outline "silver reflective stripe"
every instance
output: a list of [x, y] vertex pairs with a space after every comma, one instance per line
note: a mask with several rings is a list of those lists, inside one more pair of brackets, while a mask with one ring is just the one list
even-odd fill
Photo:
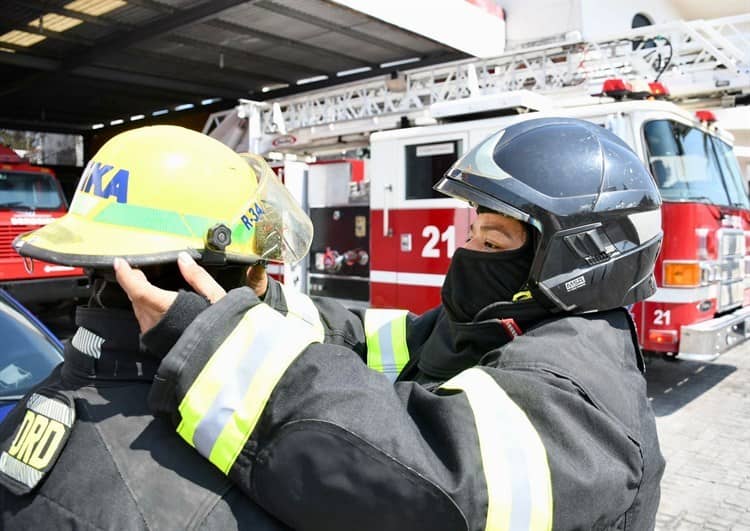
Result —
[[16, 459], [5, 452], [0, 455], [0, 470], [8, 476], [21, 483], [31, 488], [36, 486], [43, 476], [43, 472], [39, 471], [28, 465]]
[[394, 383], [400, 372], [401, 368], [396, 365], [395, 356], [392, 339], [392, 322], [380, 327], [377, 332], [379, 341], [382, 366], [382, 371], [392, 383]]
[[[243, 400], [250, 384], [259, 367], [266, 360], [266, 355], [277, 347], [280, 338], [271, 333], [255, 335], [252, 343], [247, 345], [238, 366], [232, 369], [232, 376], [227, 378], [223, 387], [196, 428], [193, 442], [196, 449], [204, 456], [209, 456], [218, 438], [234, 411], [241, 409]], [[279, 319], [277, 325], [283, 329], [285, 334], [292, 334], [293, 330], [289, 326], [292, 322]]]
[[177, 430], [180, 435], [226, 474], [230, 469], [259, 421], [271, 394], [291, 363], [312, 343], [317, 341], [315, 329], [306, 322], [293, 315], [284, 316], [263, 303], [247, 311], [236, 327], [213, 354], [187, 392], [178, 408], [182, 418]]
[[38, 394], [34, 394], [28, 400], [26, 405], [27, 409], [34, 411], [59, 422], [67, 427], [71, 427], [75, 417], [73, 409], [67, 405], [61, 402]]
[[81, 352], [98, 360], [101, 356], [101, 347], [104, 341], [104, 339], [85, 328], [79, 327], [76, 332], [71, 341], [72, 346]]
[[281, 284], [281, 288], [287, 305], [288, 313], [293, 315], [301, 319], [314, 327], [319, 336], [318, 340], [322, 342], [324, 338], [325, 333], [318, 310], [312, 300], [306, 295], [295, 290], [294, 288]]
[[365, 314], [364, 324], [367, 341], [367, 363], [370, 368], [382, 373], [393, 383], [410, 359], [406, 340], [406, 317], [409, 311], [403, 310], [377, 309], [368, 309]]
[[460, 390], [465, 393], [474, 416], [488, 500], [485, 531], [548, 530], [552, 528], [552, 501], [551, 478], [544, 445], [536, 430], [523, 411], [505, 392], [489, 374], [478, 368], [470, 368], [441, 385], [442, 389]]

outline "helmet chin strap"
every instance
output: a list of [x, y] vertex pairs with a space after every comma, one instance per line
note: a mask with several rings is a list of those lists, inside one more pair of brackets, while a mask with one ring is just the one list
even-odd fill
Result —
[[106, 288], [109, 282], [105, 278], [101, 277], [93, 277], [93, 290], [88, 302], [88, 307], [98, 307], [103, 309], [107, 309], [107, 305], [105, 305], [101, 298], [102, 294]]

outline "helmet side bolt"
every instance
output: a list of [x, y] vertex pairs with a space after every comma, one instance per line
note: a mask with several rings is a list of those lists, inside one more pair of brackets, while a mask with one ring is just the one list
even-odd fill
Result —
[[217, 224], [207, 230], [206, 247], [215, 251], [223, 251], [231, 242], [231, 231], [225, 224]]
[[206, 234], [205, 247], [201, 260], [204, 265], [222, 265], [226, 263], [225, 248], [231, 244], [231, 230], [225, 225], [220, 223], [209, 228]]

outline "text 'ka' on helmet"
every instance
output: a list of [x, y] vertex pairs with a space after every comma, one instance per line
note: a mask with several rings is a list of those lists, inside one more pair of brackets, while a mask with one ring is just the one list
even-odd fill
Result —
[[529, 279], [529, 289], [538, 301], [551, 309], [575, 312], [603, 310], [627, 305], [646, 298], [656, 291], [653, 269], [662, 239], [660, 195], [648, 170], [634, 152], [618, 137], [604, 128], [586, 121], [568, 118], [537, 118], [514, 124], [490, 136], [458, 160], [434, 188], [445, 194], [501, 213], [526, 223], [538, 231], [536, 248]]
[[96, 268], [112, 266], [115, 257], [122, 257], [135, 266], [174, 262], [179, 252], [186, 251], [204, 264], [254, 263], [260, 260], [295, 263], [307, 253], [312, 239], [312, 223], [261, 156], [249, 154], [238, 154], [223, 144], [203, 134], [176, 126], [152, 126], [127, 131], [113, 137], [97, 152], [84, 170], [67, 214], [42, 228], [18, 237], [13, 244], [21, 255], [59, 264]]

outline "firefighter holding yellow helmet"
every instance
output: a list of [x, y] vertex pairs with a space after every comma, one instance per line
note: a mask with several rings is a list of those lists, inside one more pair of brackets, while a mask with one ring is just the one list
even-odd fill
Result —
[[[261, 260], [298, 260], [308, 251], [313, 226], [260, 156], [241, 156], [209, 137], [175, 126], [154, 126], [127, 131], [112, 138], [94, 156], [82, 176], [67, 215], [34, 232], [20, 236], [14, 246], [23, 256], [69, 266], [83, 266], [94, 281], [95, 292], [88, 304], [77, 309], [75, 334], [65, 347], [64, 361], [50, 377], [22, 399], [0, 427], [0, 529], [86, 528], [115, 529], [227, 529], [282, 530], [288, 528], [243, 497], [227, 478], [179, 440], [167, 419], [153, 417], [148, 408], [148, 395], [161, 358], [160, 346], [174, 341], [175, 331], [158, 326], [140, 341], [138, 324], [127, 296], [113, 280], [112, 267], [115, 257], [123, 257], [146, 274], [171, 303], [176, 298], [182, 308], [203, 308], [205, 299], [184, 289], [188, 287], [181, 277], [209, 273], [228, 289], [243, 283], [246, 265]], [[206, 268], [198, 269], [191, 260], [176, 265], [180, 252], [196, 260]]]

